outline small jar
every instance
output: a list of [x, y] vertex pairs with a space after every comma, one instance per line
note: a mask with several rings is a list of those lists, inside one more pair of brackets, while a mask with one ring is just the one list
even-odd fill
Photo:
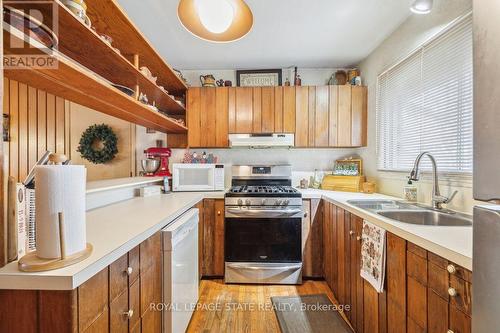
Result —
[[417, 201], [417, 194], [418, 196], [417, 187], [410, 181], [408, 181], [408, 183], [404, 188], [404, 198], [406, 201], [415, 202]]

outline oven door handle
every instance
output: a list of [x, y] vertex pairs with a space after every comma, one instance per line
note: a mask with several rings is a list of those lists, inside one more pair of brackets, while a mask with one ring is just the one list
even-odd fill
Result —
[[265, 218], [271, 218], [294, 217], [302, 217], [303, 213], [302, 209], [298, 208], [292, 209], [250, 209], [230, 208], [226, 208], [226, 217], [242, 217]]
[[288, 266], [280, 266], [278, 267], [274, 266], [270, 267], [262, 266], [252, 266], [237, 264], [228, 264], [228, 267], [237, 269], [258, 270], [274, 270], [278, 269], [283, 270], [296, 270], [302, 268], [301, 264], [292, 265]]

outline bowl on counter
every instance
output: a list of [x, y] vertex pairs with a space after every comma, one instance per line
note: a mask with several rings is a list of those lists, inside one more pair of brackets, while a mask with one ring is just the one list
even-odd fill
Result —
[[146, 172], [148, 174], [153, 174], [159, 169], [160, 165], [160, 160], [158, 159], [152, 158], [148, 158], [146, 159], [142, 159], [141, 161], [141, 165], [145, 173]]

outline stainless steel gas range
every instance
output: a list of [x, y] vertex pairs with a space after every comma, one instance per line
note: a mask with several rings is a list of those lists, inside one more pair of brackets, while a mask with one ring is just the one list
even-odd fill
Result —
[[291, 166], [283, 165], [273, 166], [232, 166], [232, 186], [225, 196], [225, 283], [286, 284], [300, 284], [302, 280], [302, 223], [303, 213], [301, 193], [291, 186]]

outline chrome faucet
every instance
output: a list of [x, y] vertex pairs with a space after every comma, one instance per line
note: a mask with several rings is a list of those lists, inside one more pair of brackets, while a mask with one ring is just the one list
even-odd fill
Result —
[[420, 176], [419, 167], [420, 162], [423, 156], [427, 155], [431, 161], [432, 166], [433, 178], [433, 183], [432, 204], [435, 209], [442, 209], [442, 204], [447, 204], [452, 201], [455, 196], [459, 191], [454, 191], [450, 197], [441, 196], [440, 192], [438, 180], [437, 164], [435, 158], [428, 152], [424, 152], [419, 154], [416, 159], [412, 170], [409, 177], [411, 181], [418, 181]]

